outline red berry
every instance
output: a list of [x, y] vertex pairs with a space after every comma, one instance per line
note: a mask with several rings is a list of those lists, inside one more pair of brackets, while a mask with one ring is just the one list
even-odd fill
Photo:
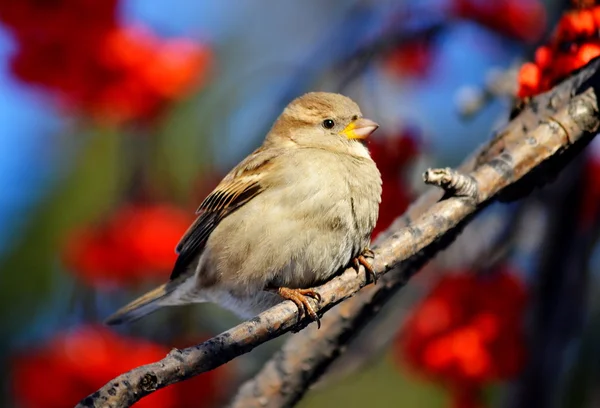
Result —
[[582, 45], [579, 49], [577, 53], [577, 60], [580, 65], [578, 68], [586, 64], [593, 59], [600, 55], [600, 45], [596, 42], [589, 42], [591, 43], [586, 43]]
[[565, 13], [561, 18], [558, 24], [556, 34], [556, 40], [564, 42], [568, 41], [572, 41], [578, 38], [583, 38], [593, 36], [596, 31], [596, 26], [593, 13], [589, 10], [579, 10]]
[[545, 45], [537, 48], [535, 55], [535, 62], [540, 69], [543, 70], [550, 66], [552, 62], [553, 52], [549, 46]]
[[539, 67], [533, 63], [528, 62], [528, 63], [523, 64], [519, 72], [518, 79], [519, 86], [518, 95], [521, 98], [533, 95], [537, 92], [540, 84], [541, 78], [541, 71]]

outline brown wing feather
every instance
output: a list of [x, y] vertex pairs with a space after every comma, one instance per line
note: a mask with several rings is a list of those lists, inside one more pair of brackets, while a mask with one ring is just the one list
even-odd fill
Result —
[[222, 219], [248, 202], [266, 188], [263, 181], [266, 167], [270, 165], [271, 160], [279, 155], [279, 151], [270, 150], [260, 148], [234, 168], [202, 203], [196, 212], [199, 216], [183, 236], [176, 248], [179, 255], [169, 279], [175, 279], [187, 270], [190, 264], [197, 256], [204, 247], [209, 236]]

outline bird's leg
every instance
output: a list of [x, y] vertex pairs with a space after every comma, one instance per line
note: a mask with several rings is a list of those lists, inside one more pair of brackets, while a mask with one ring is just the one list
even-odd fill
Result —
[[369, 262], [366, 258], [374, 258], [374, 252], [368, 248], [365, 248], [358, 256], [352, 259], [352, 265], [358, 274], [359, 272], [361, 264], [364, 268], [374, 284], [378, 283], [377, 282], [377, 276], [372, 268], [371, 264]]
[[283, 287], [277, 288], [267, 288], [267, 290], [275, 292], [284, 299], [292, 301], [298, 307], [299, 313], [298, 317], [300, 321], [304, 314], [306, 314], [313, 320], [317, 322], [318, 329], [320, 326], [320, 319], [307, 299], [307, 297], [313, 297], [317, 302], [321, 302], [321, 295], [312, 289], [295, 289]]

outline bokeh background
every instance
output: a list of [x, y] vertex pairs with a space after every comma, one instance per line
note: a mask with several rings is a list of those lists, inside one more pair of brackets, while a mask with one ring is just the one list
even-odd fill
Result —
[[[185, 0], [0, 0], [0, 327], [1, 407], [58, 408], [71, 406], [115, 376], [134, 367], [160, 359], [170, 348], [191, 346], [239, 322], [235, 316], [211, 304], [163, 310], [129, 326], [108, 329], [99, 322], [117, 308], [169, 277], [176, 243], [194, 217], [194, 209], [232, 166], [257, 147], [282, 108], [296, 96], [312, 90], [339, 91], [357, 100], [365, 115], [381, 124], [369, 146], [385, 180], [378, 234], [423, 190], [420, 174], [425, 167], [456, 165], [508, 118], [517, 93], [517, 69], [548, 37], [562, 12], [573, 5], [565, 0], [441, 0], [411, 1], [343, 0], [279, 2], [265, 0], [204, 2]], [[600, 407], [597, 290], [600, 183], [600, 150], [594, 145], [548, 187], [517, 203], [493, 206], [478, 217], [450, 250], [438, 257], [394, 299], [299, 406], [391, 407]], [[221, 407], [281, 344], [281, 338], [200, 377], [157, 392], [136, 407]]]

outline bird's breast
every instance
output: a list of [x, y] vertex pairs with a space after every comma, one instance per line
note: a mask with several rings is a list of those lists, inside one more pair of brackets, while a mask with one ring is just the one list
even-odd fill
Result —
[[[285, 194], [288, 200], [285, 206], [290, 212], [290, 217], [298, 228], [293, 239], [282, 245], [295, 246], [293, 260], [286, 264], [286, 272], [281, 279], [293, 280], [296, 287], [301, 287], [326, 280], [369, 245], [370, 236], [376, 224], [381, 196], [381, 177], [373, 161], [340, 155], [323, 153], [318, 159], [319, 166], [302, 166], [300, 162], [289, 175], [290, 181], [287, 187], [289, 194]], [[296, 247], [292, 242], [299, 242]]]
[[346, 265], [369, 244], [370, 235], [377, 220], [381, 191], [381, 179], [374, 163], [350, 158], [341, 158], [336, 155], [323, 154], [299, 159], [292, 157], [285, 161], [285, 167], [278, 169], [278, 179], [272, 181], [270, 187], [236, 211], [221, 221], [209, 239], [207, 245], [210, 255], [205, 266], [218, 276], [219, 284], [238, 293], [237, 297], [252, 296], [266, 286], [301, 288], [310, 287], [330, 279], [333, 274]]

